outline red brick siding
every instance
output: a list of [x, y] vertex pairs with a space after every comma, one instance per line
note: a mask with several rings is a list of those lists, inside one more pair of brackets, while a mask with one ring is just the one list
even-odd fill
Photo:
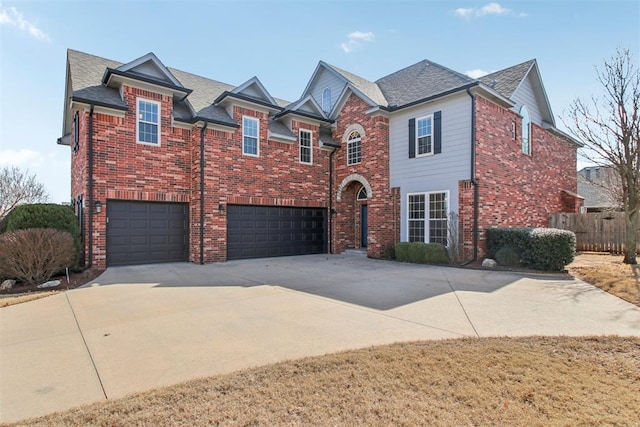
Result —
[[[481, 97], [476, 97], [476, 176], [479, 188], [479, 257], [485, 254], [485, 229], [492, 227], [548, 227], [548, 214], [562, 212], [568, 208], [562, 204], [562, 190], [577, 193], [576, 156], [576, 145], [554, 135], [535, 124], [531, 125], [531, 155], [523, 154], [519, 132], [515, 140], [512, 139], [511, 128], [515, 120], [517, 129], [521, 129], [521, 120], [518, 115]], [[464, 208], [473, 196], [473, 190], [470, 186], [461, 193], [461, 217], [464, 248], [468, 251], [464, 255], [468, 257], [470, 229], [472, 210]]]
[[[399, 238], [397, 212], [399, 212], [399, 198], [393, 196], [390, 188], [389, 173], [389, 122], [387, 118], [379, 115], [373, 117], [365, 113], [370, 107], [353, 93], [346, 102], [339, 115], [333, 135], [337, 141], [343, 141], [342, 146], [335, 154], [334, 162], [334, 189], [338, 188], [343, 179], [352, 174], [358, 174], [364, 177], [372, 187], [372, 194], [367, 201], [368, 209], [368, 255], [372, 257], [381, 257], [386, 247], [394, 244]], [[355, 201], [356, 192], [361, 184], [355, 183], [346, 187], [342, 193], [341, 201], [335, 201], [336, 214], [333, 224], [334, 251], [339, 253], [348, 248], [360, 247], [360, 204]], [[362, 161], [358, 164], [347, 166], [347, 147], [343, 137], [348, 127], [353, 124], [360, 124], [366, 132], [362, 137]]]

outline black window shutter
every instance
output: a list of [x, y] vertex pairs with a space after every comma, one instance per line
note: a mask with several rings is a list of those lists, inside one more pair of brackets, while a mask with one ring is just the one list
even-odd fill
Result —
[[409, 158], [415, 158], [415, 141], [416, 137], [415, 122], [415, 118], [413, 118], [409, 120]]
[[442, 146], [441, 123], [441, 111], [434, 112], [434, 154], [438, 154], [441, 153]]

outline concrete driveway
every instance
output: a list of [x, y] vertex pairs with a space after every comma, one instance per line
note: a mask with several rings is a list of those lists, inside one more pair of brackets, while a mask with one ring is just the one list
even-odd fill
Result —
[[188, 380], [291, 359], [400, 341], [468, 337], [540, 335], [640, 335], [640, 309], [583, 282], [562, 276], [531, 275], [404, 264], [369, 259], [356, 255], [319, 255], [240, 261], [214, 265], [173, 264], [110, 268], [88, 286], [36, 301], [0, 309], [0, 422], [8, 422]]

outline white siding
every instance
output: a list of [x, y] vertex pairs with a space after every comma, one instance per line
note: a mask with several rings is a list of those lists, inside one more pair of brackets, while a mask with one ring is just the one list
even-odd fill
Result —
[[[401, 241], [407, 241], [407, 194], [412, 193], [449, 190], [449, 211], [458, 212], [458, 181], [470, 179], [471, 169], [471, 98], [464, 92], [435, 102], [395, 112], [390, 119], [390, 178], [392, 187], [401, 187]], [[442, 118], [442, 152], [431, 156], [408, 158], [408, 123], [410, 118], [417, 118], [431, 114], [441, 110]]]
[[522, 105], [526, 105], [532, 122], [542, 127], [542, 116], [540, 111], [540, 107], [537, 101], [531, 80], [531, 72], [522, 82], [516, 91], [512, 94], [511, 98], [517, 105], [512, 109], [518, 114]]
[[333, 108], [338, 98], [346, 85], [345, 81], [334, 73], [330, 72], [323, 68], [320, 68], [315, 80], [310, 87], [308, 93], [312, 95], [316, 102], [322, 107], [322, 93], [325, 88], [329, 87], [331, 91], [331, 108]]

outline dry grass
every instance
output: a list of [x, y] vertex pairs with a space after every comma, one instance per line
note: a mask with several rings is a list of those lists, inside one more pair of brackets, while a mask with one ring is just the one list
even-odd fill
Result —
[[636, 265], [630, 265], [622, 263], [623, 256], [616, 256], [605, 254], [579, 254], [576, 259], [568, 268], [570, 273], [584, 281], [600, 288], [627, 301], [640, 306], [640, 266]]
[[640, 339], [611, 337], [578, 338], [558, 337], [530, 337], [525, 338], [464, 339], [398, 344], [293, 361], [190, 382], [121, 399], [87, 406], [29, 421], [23, 425], [183, 425], [447, 425], [508, 425], [512, 426], [563, 425], [640, 425]]
[[32, 293], [22, 295], [12, 296], [13, 295], [5, 296], [0, 297], [0, 308], [31, 301], [46, 297], [52, 295], [56, 294], [60, 291], [48, 291], [44, 292]]

